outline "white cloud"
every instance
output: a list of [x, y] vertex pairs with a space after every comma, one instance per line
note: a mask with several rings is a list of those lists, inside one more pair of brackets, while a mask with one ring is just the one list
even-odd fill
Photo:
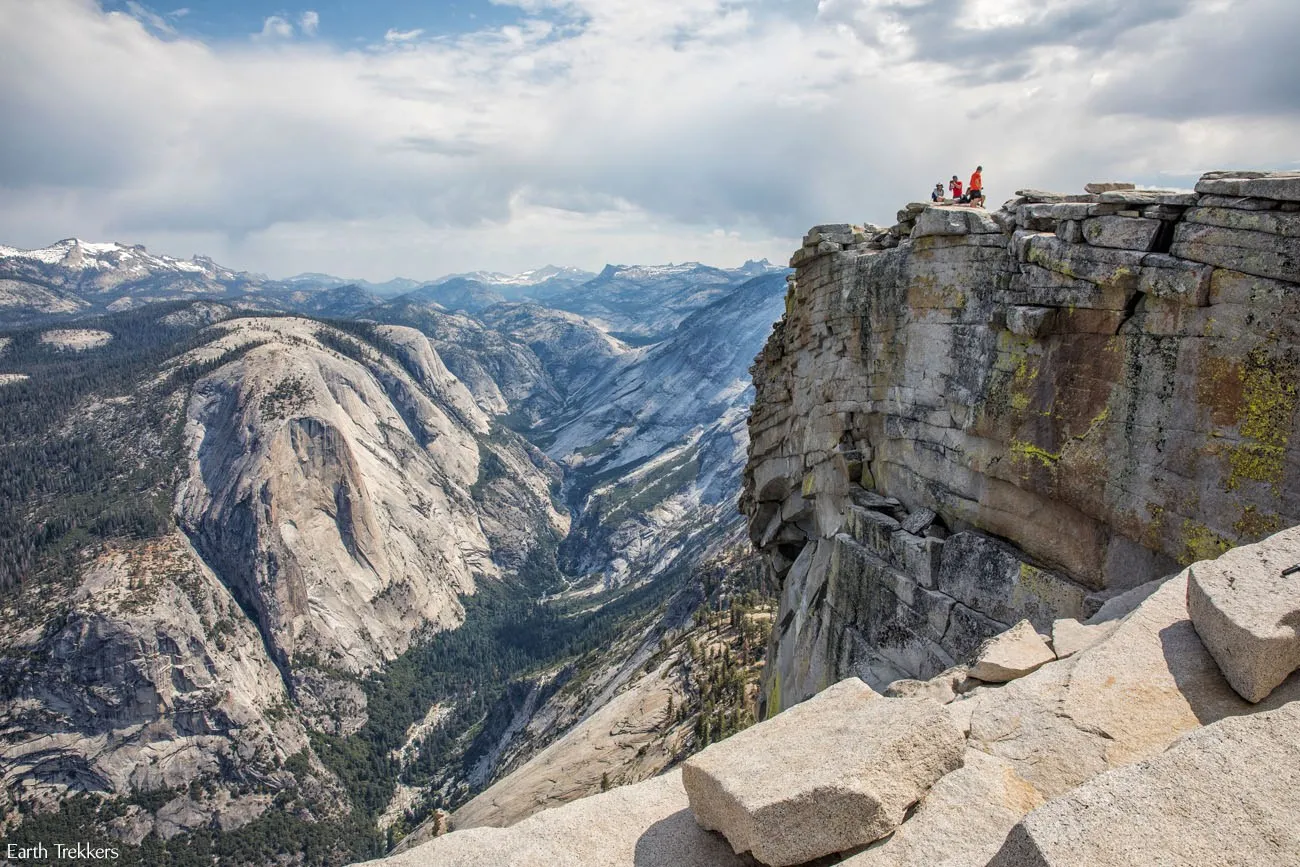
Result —
[[320, 18], [319, 13], [309, 10], [301, 14], [299, 26], [304, 35], [315, 36], [319, 28]]
[[385, 34], [384, 38], [386, 42], [393, 43], [407, 42], [416, 39], [424, 33], [424, 29], [414, 29], [406, 31], [400, 31], [390, 28]]
[[264, 21], [262, 30], [258, 33], [253, 35], [254, 39], [264, 40], [285, 39], [293, 38], [294, 32], [293, 25], [283, 17], [277, 15], [267, 17]]
[[[525, 0], [516, 26], [454, 38], [394, 32], [386, 45], [361, 51], [292, 41], [293, 24], [275, 15], [254, 42], [213, 44], [157, 34], [129, 14], [104, 13], [93, 0], [0, 0], [0, 117], [0, 242], [39, 247], [67, 235], [141, 242], [173, 253], [207, 252], [231, 266], [281, 274], [316, 269], [381, 279], [400, 273], [417, 278], [476, 268], [519, 270], [552, 261], [597, 268], [606, 262], [706, 261], [731, 265], [755, 256], [784, 260], [807, 227], [817, 222], [888, 221], [903, 202], [925, 196], [936, 180], [983, 164], [993, 202], [1023, 186], [1075, 189], [1096, 178], [1185, 185], [1196, 171], [1227, 166], [1279, 167], [1294, 162], [1300, 112], [1290, 80], [1232, 98], [1233, 75], [1266, 84], [1266, 69], [1290, 63], [1291, 40], [1270, 37], [1279, 15], [1293, 21], [1292, 0], [1252, 0], [1217, 9], [1209, 3], [1151, 0], [1163, 19], [1119, 18], [1103, 40], [1088, 3], [1054, 0], [1042, 16], [1020, 1], [999, 6], [978, 0], [824, 0], [818, 20], [797, 20], [730, 0]], [[928, 30], [941, 6], [964, 24], [948, 43]], [[1262, 50], [1235, 53], [1213, 40], [1219, 31]], [[1159, 100], [1152, 76], [1179, 85], [1175, 95]]]

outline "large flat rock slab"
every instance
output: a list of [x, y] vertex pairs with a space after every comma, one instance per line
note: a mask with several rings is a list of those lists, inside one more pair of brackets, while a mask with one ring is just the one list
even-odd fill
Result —
[[1255, 544], [1234, 549], [1215, 560], [1194, 564], [1189, 570], [1187, 605], [1195, 629], [1233, 688], [1249, 702], [1259, 702], [1300, 666], [1300, 571], [1283, 574], [1300, 563], [1300, 527], [1283, 531]]
[[749, 852], [762, 864], [785, 867], [862, 846], [884, 837], [901, 824], [908, 810], [944, 775], [962, 766], [965, 740], [942, 707], [929, 699], [883, 699], [855, 677], [832, 686], [811, 699], [711, 747], [688, 760], [683, 767], [683, 782], [700, 826], [722, 832], [737, 853]]
[[988, 867], [1113, 867], [1132, 865], [1215, 865], [1219, 867], [1271, 867], [1300, 864], [1300, 710], [1294, 704], [1276, 711], [1225, 720], [1194, 732], [1156, 758], [1102, 775], [1035, 811], [1014, 828]]
[[699, 828], [691, 814], [678, 771], [648, 781], [587, 798], [534, 815], [508, 828], [473, 828], [448, 834], [387, 859], [368, 862], [371, 867], [716, 867], [740, 867], [747, 862], [733, 854], [724, 840]]
[[1300, 673], [1291, 677], [1259, 706], [1248, 703], [1231, 688], [1197, 634], [1186, 611], [1187, 574], [1186, 570], [1163, 584], [1120, 622], [1109, 636], [1092, 647], [996, 689], [983, 689], [946, 707], [970, 714], [970, 745], [1003, 758], [1048, 797], [1058, 796], [1102, 772], [1158, 755], [1182, 734], [1218, 720], [1278, 706], [1300, 697]]
[[1042, 804], [1044, 799], [1034, 787], [1020, 777], [1008, 762], [975, 750], [967, 750], [963, 767], [946, 775], [924, 797], [915, 813], [890, 838], [841, 863], [857, 867], [982, 867], [998, 850], [1013, 826], [1029, 812]]
[[1209, 195], [1254, 197], [1286, 201], [1300, 201], [1300, 172], [1258, 172], [1254, 171], [1232, 172], [1209, 172], [1195, 185], [1196, 192]]

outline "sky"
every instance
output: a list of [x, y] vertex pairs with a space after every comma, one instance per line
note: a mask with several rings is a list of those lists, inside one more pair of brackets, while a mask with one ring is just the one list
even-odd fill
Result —
[[1188, 188], [1203, 171], [1227, 168], [1300, 169], [1300, 3], [1290, 0], [460, 0], [453, 2], [308, 0], [293, 7], [248, 0], [0, 0], [0, 243], [36, 248], [66, 237], [139, 243], [171, 255], [205, 254], [227, 266], [281, 277], [309, 270], [378, 281], [401, 275], [419, 280], [474, 269], [515, 272], [551, 263], [583, 267], [692, 261], [732, 267], [750, 258], [786, 259], [812, 224], [869, 221], [888, 226], [903, 203], [924, 198], [935, 182], [982, 164], [991, 205], [1026, 187], [1074, 191], [1093, 179]]

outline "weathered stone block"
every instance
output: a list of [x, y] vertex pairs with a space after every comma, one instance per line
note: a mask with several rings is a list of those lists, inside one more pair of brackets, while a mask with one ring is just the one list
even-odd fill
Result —
[[1175, 191], [1155, 190], [1127, 190], [1102, 193], [1099, 197], [1100, 201], [1107, 204], [1146, 205], [1164, 204], [1178, 206], [1191, 206], [1197, 203], [1197, 196], [1193, 193], [1183, 193]]
[[1167, 254], [1153, 253], [1144, 258], [1138, 290], [1159, 298], [1172, 300], [1191, 306], [1207, 306], [1213, 270], [1210, 266], [1187, 262]]
[[1276, 210], [1279, 204], [1277, 200], [1269, 199], [1229, 196], [1204, 195], [1198, 199], [1198, 205], [1202, 207], [1227, 208], [1249, 211], [1261, 211]]
[[923, 699], [885, 699], [855, 678], [829, 688], [808, 701], [709, 747], [683, 765], [683, 782], [697, 820], [702, 828], [721, 832], [737, 853], [748, 852], [765, 865], [794, 865], [864, 845], [885, 836], [901, 823], [908, 809], [942, 777], [962, 765], [965, 740], [939, 704]]
[[1006, 309], [1006, 321], [1008, 329], [1015, 335], [1037, 338], [1051, 332], [1057, 320], [1058, 310], [1054, 308], [1033, 306], [1013, 306]]
[[1250, 211], [1225, 208], [1197, 207], [1188, 210], [1184, 218], [1191, 223], [1270, 234], [1288, 238], [1300, 238], [1300, 214], [1269, 211]]
[[1239, 173], [1211, 173], [1202, 177], [1195, 188], [1198, 193], [1221, 196], [1248, 197], [1300, 202], [1300, 173], [1293, 172], [1262, 173], [1258, 172], [1243, 172]]
[[918, 216], [911, 231], [913, 240], [933, 236], [953, 236], [970, 234], [970, 229], [965, 209], [931, 207]]
[[1300, 570], [1286, 575], [1282, 573], [1300, 563], [1300, 527], [1275, 534], [1258, 543], [1234, 549], [1214, 560], [1195, 564], [1189, 568], [1187, 606], [1194, 627], [1233, 688], [1246, 700], [1258, 703], [1300, 666]]
[[1027, 620], [1022, 620], [1006, 632], [990, 639], [980, 648], [968, 670], [969, 676], [983, 681], [999, 683], [1009, 681], [1029, 674], [1043, 665], [1055, 660], [1055, 655]]
[[995, 853], [1017, 821], [1042, 803], [1043, 796], [1017, 773], [1009, 763], [976, 750], [967, 750], [963, 767], [946, 775], [923, 798], [915, 814], [886, 841], [842, 862], [845, 867], [982, 867]]
[[1085, 237], [1079, 220], [1064, 220], [1058, 224], [1055, 234], [1060, 239], [1066, 243], [1076, 244], [1085, 242]]
[[1052, 650], [1057, 659], [1065, 659], [1100, 642], [1112, 632], [1116, 625], [1113, 621], [1094, 624], [1084, 624], [1073, 618], [1057, 619], [1052, 625]]
[[1168, 221], [1175, 221], [1182, 218], [1187, 209], [1186, 207], [1173, 205], [1161, 204], [1144, 206], [1139, 212], [1139, 215], [1144, 218]]
[[1171, 252], [1177, 257], [1259, 276], [1300, 284], [1300, 239], [1279, 237], [1273, 234], [1183, 222], [1177, 226]]
[[1031, 203], [1087, 202], [1094, 202], [1098, 200], [1096, 195], [1088, 194], [1068, 194], [1030, 189], [1016, 190], [1015, 195]]
[[847, 532], [859, 543], [875, 551], [887, 554], [890, 549], [890, 540], [893, 533], [901, 528], [899, 522], [888, 515], [856, 506], [850, 506], [846, 526]]
[[1071, 278], [1127, 289], [1136, 289], [1143, 254], [1133, 251], [1067, 244], [1052, 235], [1040, 234], [1029, 239], [1027, 254], [1028, 261]]
[[1117, 191], [1132, 190], [1136, 189], [1135, 184], [1126, 182], [1092, 182], [1085, 185], [1085, 192], [1092, 194], [1098, 194], [1108, 192]]
[[937, 584], [937, 575], [941, 560], [942, 548], [942, 541], [912, 534], [906, 530], [892, 533], [889, 538], [891, 560], [922, 586], [932, 590]]
[[1159, 220], [1138, 219], [1116, 216], [1090, 218], [1082, 222], [1082, 234], [1087, 243], [1096, 246], [1144, 252], [1151, 252], [1162, 225]]

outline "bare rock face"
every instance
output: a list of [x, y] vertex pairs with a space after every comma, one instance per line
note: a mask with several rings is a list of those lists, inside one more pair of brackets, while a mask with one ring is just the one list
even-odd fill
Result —
[[976, 750], [967, 750], [962, 767], [943, 776], [922, 799], [915, 813], [889, 838], [842, 862], [853, 867], [983, 867], [996, 852], [1014, 825], [1027, 813], [1042, 804], [1044, 798], [1034, 787], [1020, 777], [1009, 763]]
[[1153, 759], [1102, 775], [1029, 814], [1010, 834], [988, 867], [1085, 867], [1128, 864], [1208, 864], [1254, 867], [1296, 863], [1300, 858], [1300, 832], [1294, 820], [1300, 809], [1300, 711], [1294, 703], [1276, 711], [1217, 722], [1190, 734]]
[[672, 731], [670, 721], [673, 707], [683, 706], [685, 686], [672, 676], [667, 663], [610, 700], [509, 775], [488, 788], [454, 812], [450, 823], [458, 830], [484, 826], [507, 827], [536, 812], [600, 791], [602, 779], [612, 784], [645, 779], [675, 764], [675, 760], [686, 747], [683, 731]]
[[1300, 528], [1293, 528], [1277, 534], [1258, 544], [1234, 549], [1214, 561], [1199, 563], [1189, 569], [1187, 605], [1195, 629], [1233, 688], [1246, 700], [1258, 703], [1300, 666]]
[[793, 865], [864, 845], [887, 835], [902, 822], [906, 811], [942, 776], [960, 766], [964, 747], [961, 735], [940, 706], [926, 699], [884, 699], [856, 678], [834, 685], [808, 701], [710, 747], [688, 760], [683, 767], [683, 780], [694, 813], [702, 828], [721, 831], [737, 853], [749, 852], [765, 865]]
[[[297, 784], [282, 762], [310, 745], [300, 722], [287, 712], [289, 696], [257, 633], [229, 592], [179, 534], [106, 552], [87, 567], [74, 597], [60, 601], [28, 592], [4, 615], [6, 655], [0, 669], [6, 699], [0, 703], [0, 722], [11, 734], [0, 749], [4, 793], [18, 792], [27, 804], [49, 807], [73, 790], [123, 794], [185, 788], [198, 782], [215, 792], [174, 806], [172, 811], [125, 817], [121, 832], [128, 841], [154, 832], [167, 837], [181, 828], [248, 822], [268, 807], [270, 796], [233, 807], [228, 789], [255, 781], [274, 792]], [[333, 785], [323, 771], [319, 776], [327, 790]], [[48, 609], [65, 603], [62, 617]], [[323, 801], [343, 799], [337, 789]]]
[[[561, 527], [564, 521], [550, 508], [546, 477], [522, 450], [495, 446], [485, 438], [490, 424], [468, 391], [446, 370], [428, 341], [412, 329], [385, 327], [379, 332], [406, 357], [404, 365], [320, 324], [301, 319], [242, 319], [221, 323], [225, 335], [186, 360], [233, 359], [197, 383], [188, 413], [189, 476], [177, 496], [177, 514], [200, 551], [256, 617], [264, 639], [281, 665], [320, 665], [345, 671], [365, 671], [403, 651], [417, 628], [456, 626], [462, 614], [457, 595], [472, 592], [477, 579], [500, 574], [489, 552], [490, 532], [471, 490], [506, 474], [534, 494], [532, 505], [543, 524]], [[516, 529], [523, 544], [530, 536]]]
[[1006, 632], [989, 640], [981, 647], [968, 671], [970, 676], [982, 681], [1002, 683], [1024, 676], [1056, 658], [1053, 652], [1033, 628], [1027, 620], [1020, 622]]
[[761, 700], [767, 714], [786, 708], [845, 676], [858, 675], [877, 688], [901, 678], [925, 680], [966, 659], [981, 642], [1025, 618], [1042, 634], [1058, 619], [1086, 620], [1110, 597], [1300, 521], [1300, 461], [1292, 444], [1300, 417], [1296, 386], [1300, 348], [1300, 234], [1292, 174], [1207, 174], [1195, 193], [1135, 189], [1107, 182], [1080, 196], [1024, 190], [999, 211], [924, 205], [901, 210], [898, 225], [878, 236], [826, 227], [804, 238], [783, 317], [753, 367], [755, 389], [742, 510], [783, 596]]
[[1064, 659], [1090, 647], [1102, 640], [1114, 630], [1114, 625], [1110, 623], [1083, 624], [1073, 619], [1068, 618], [1055, 621], [1052, 631], [1052, 650], [1057, 659]]
[[450, 833], [383, 861], [366, 862], [374, 867], [616, 867], [741, 867], [746, 861], [732, 854], [724, 840], [699, 828], [691, 814], [678, 771], [648, 781], [624, 787], [534, 815], [509, 828], [476, 828]]

